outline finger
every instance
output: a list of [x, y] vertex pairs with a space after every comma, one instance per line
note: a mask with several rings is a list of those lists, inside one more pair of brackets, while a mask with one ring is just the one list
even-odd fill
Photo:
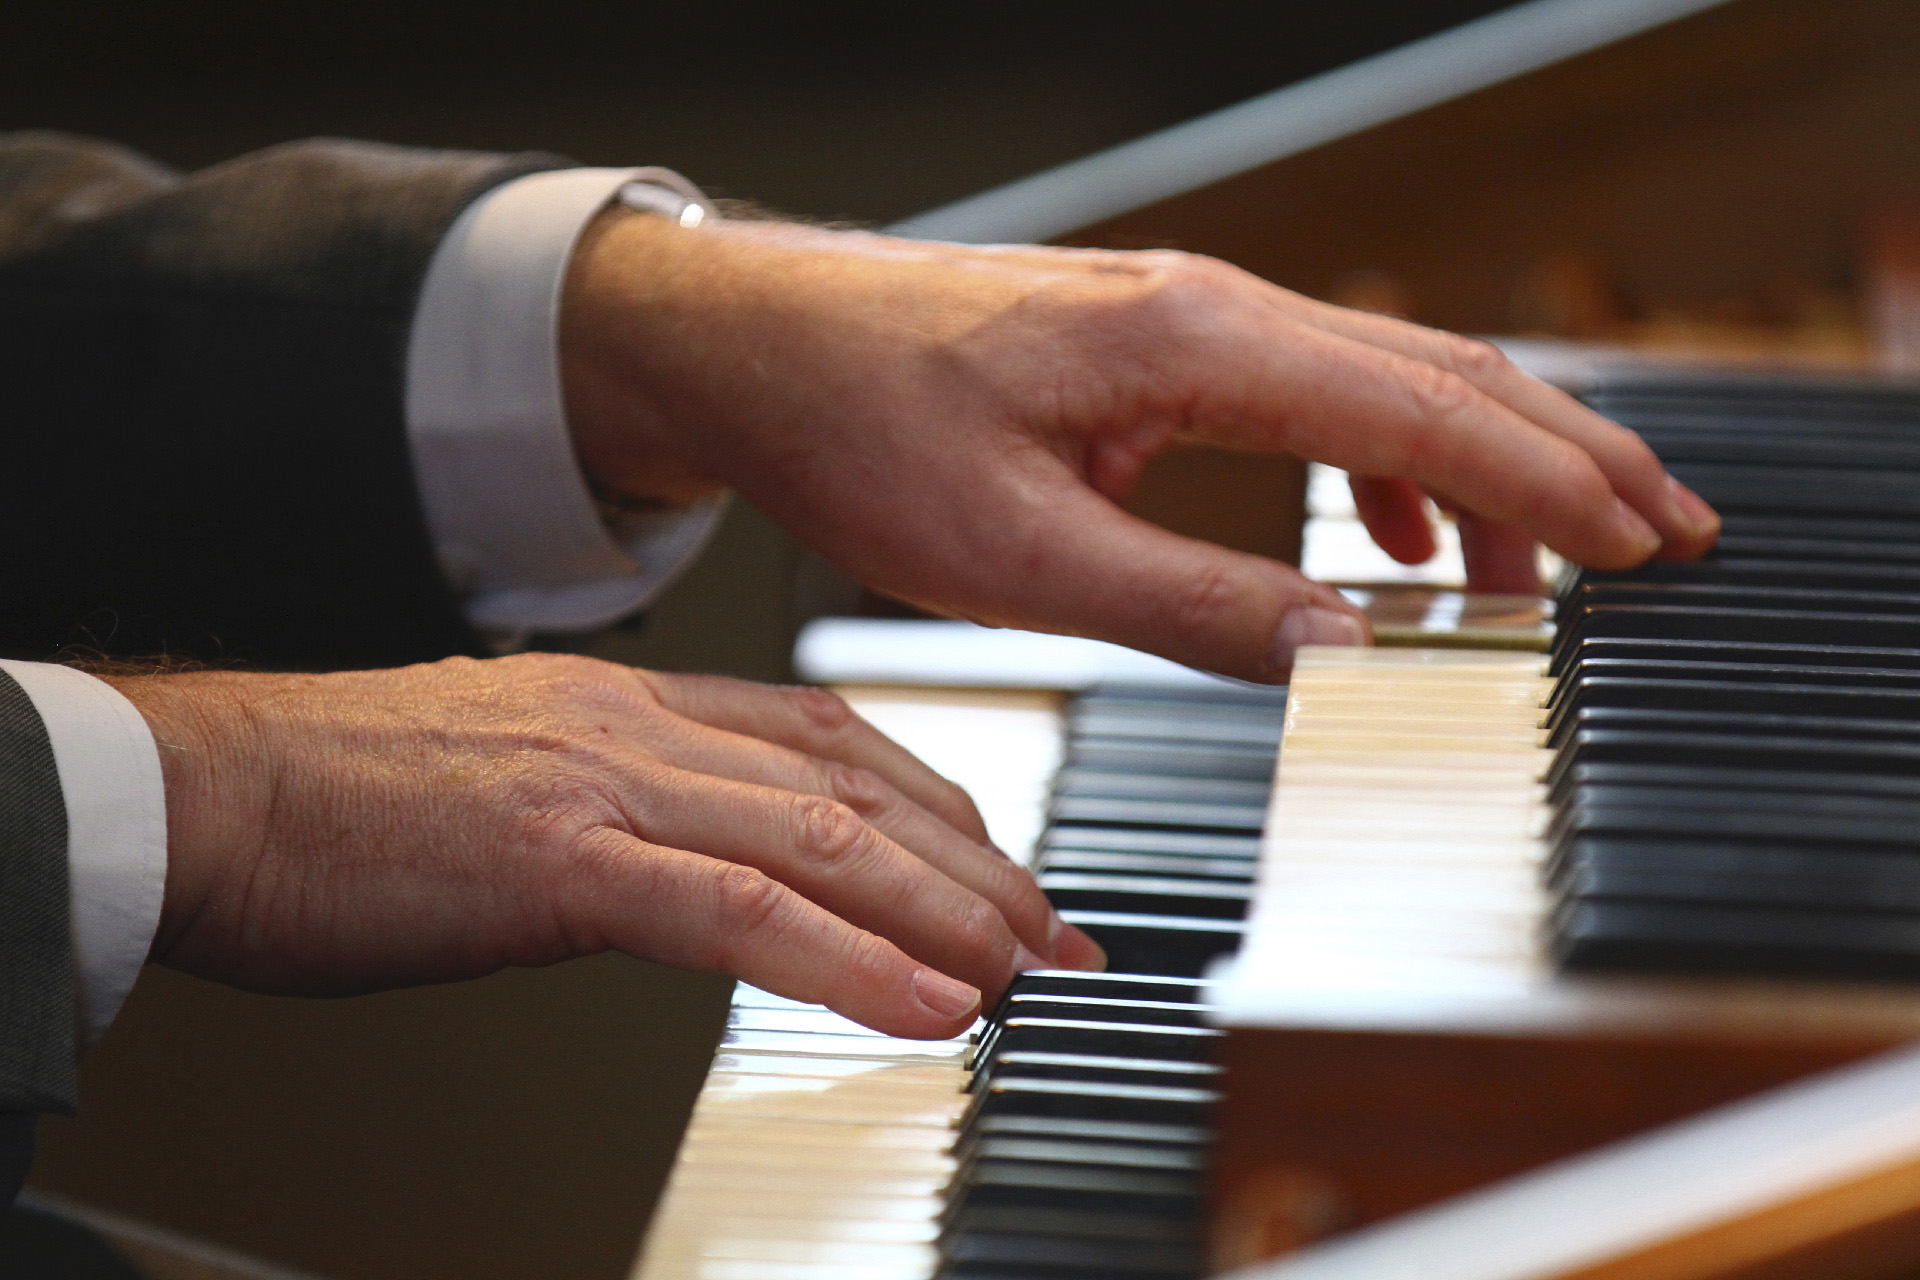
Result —
[[982, 843], [992, 843], [979, 811], [967, 793], [865, 721], [840, 697], [828, 690], [804, 687], [777, 688], [723, 677], [641, 672], [662, 704], [682, 716], [721, 729], [776, 743], [813, 756], [869, 770], [968, 837]]
[[826, 1007], [885, 1034], [916, 1039], [950, 1038], [964, 1033], [982, 1009], [982, 992], [911, 958], [887, 940], [852, 925], [756, 870], [640, 841], [622, 832], [602, 827], [581, 840], [580, 873], [571, 879], [563, 896], [566, 913], [578, 929], [627, 954], [684, 968], [727, 973], [782, 996]]
[[1515, 526], [1486, 520], [1470, 513], [1462, 513], [1457, 520], [1469, 591], [1500, 594], [1540, 595], [1543, 591], [1538, 568], [1536, 543], [1530, 535]]
[[1411, 481], [1389, 477], [1355, 476], [1348, 477], [1357, 513], [1378, 546], [1396, 561], [1405, 564], [1422, 564], [1431, 559], [1439, 549], [1426, 507], [1425, 495]]
[[1311, 303], [1299, 314], [1326, 331], [1368, 343], [1451, 372], [1531, 422], [1588, 452], [1613, 488], [1662, 536], [1662, 554], [1688, 558], [1706, 552], [1718, 537], [1720, 519], [1704, 501], [1673, 479], [1643, 440], [1558, 389], [1522, 371], [1492, 344], [1397, 320], [1320, 303]]
[[680, 848], [759, 870], [853, 925], [884, 937], [917, 959], [972, 984], [994, 1000], [1016, 973], [1050, 964], [1020, 941], [999, 909], [883, 835], [846, 806], [829, 799], [667, 767], [655, 769], [623, 799], [634, 835], [650, 843]]
[[1033, 527], [1012, 533], [1020, 550], [993, 579], [999, 601], [982, 620], [1091, 636], [1151, 652], [1183, 663], [1254, 681], [1281, 682], [1290, 674], [1296, 650], [1305, 644], [1366, 644], [1372, 636], [1364, 616], [1338, 593], [1277, 562], [1173, 534], [1125, 512], [1080, 483], [1062, 466], [1058, 474], [1026, 476], [1022, 487], [1039, 497], [1028, 504]]
[[1242, 351], [1218, 350], [1208, 362], [1217, 369], [1238, 370], [1239, 379], [1215, 376], [1193, 416], [1220, 444], [1269, 450], [1282, 448], [1365, 475], [1402, 477], [1451, 496], [1482, 516], [1523, 526], [1571, 560], [1600, 568], [1622, 568], [1641, 563], [1661, 548], [1660, 535], [1618, 495], [1587, 451], [1529, 422], [1458, 375], [1381, 348], [1306, 326], [1290, 325], [1291, 333], [1277, 334], [1265, 326], [1236, 331], [1222, 326], [1214, 345]]
[[688, 732], [675, 744], [674, 759], [679, 767], [770, 788], [822, 797], [845, 804], [876, 830], [950, 879], [995, 905], [1023, 943], [1056, 968], [1104, 968], [1105, 955], [1091, 939], [1059, 918], [1030, 875], [998, 851], [969, 838], [895, 789], [875, 772], [835, 762], [824, 761], [784, 746], [686, 721]]

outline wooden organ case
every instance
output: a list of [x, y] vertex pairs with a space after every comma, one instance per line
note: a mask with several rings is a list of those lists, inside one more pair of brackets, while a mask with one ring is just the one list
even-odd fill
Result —
[[[1223, 1070], [1208, 1203], [1207, 1265], [1214, 1270], [1277, 1255], [1920, 1038], [1920, 989], [1897, 981], [1561, 972], [1548, 952], [1546, 703], [1556, 695], [1538, 654], [1466, 648], [1307, 652], [1293, 685], [1246, 948], [1212, 985]], [[1731, 0], [1190, 190], [1052, 235], [1080, 245], [1177, 247], [1218, 256], [1283, 285], [1458, 330], [1548, 340], [1515, 346], [1523, 361], [1577, 386], [1614, 379], [1686, 380], [1702, 364], [1761, 377], [1876, 378], [1920, 363], [1920, 113], [1920, 9], [1901, 0]], [[939, 1100], [972, 1050], [835, 1043], [842, 1057], [778, 1037], [852, 1030], [752, 994], [736, 1001], [737, 1053], [721, 1052], [735, 1120], [704, 1102], [639, 1276], [755, 1280], [776, 1275], [1066, 1277], [1094, 1271], [940, 1253], [900, 1197], [939, 1201], [956, 1165], [939, 1133], [968, 1114], [964, 1097]], [[874, 1068], [890, 1074], [873, 1180], [891, 1218], [862, 1235], [760, 1233], [737, 1201], [810, 1176], [806, 1142], [769, 1164], [741, 1151], [756, 1126], [779, 1142], [857, 1096], [844, 1084]], [[1287, 459], [1242, 467], [1199, 452], [1156, 463], [1134, 507], [1169, 526], [1289, 558], [1298, 554], [1303, 468]], [[810, 1054], [824, 1065], [799, 1112], [761, 1106], [765, 1081]], [[1057, 714], [1065, 683], [1008, 697], [1028, 717]], [[1874, 1258], [1920, 1266], [1917, 1227]], [[730, 1243], [717, 1247], [694, 1213], [727, 1219]], [[1753, 1271], [1753, 1275], [1889, 1275], [1864, 1269]], [[1645, 1275], [1721, 1275], [1708, 1266]]]

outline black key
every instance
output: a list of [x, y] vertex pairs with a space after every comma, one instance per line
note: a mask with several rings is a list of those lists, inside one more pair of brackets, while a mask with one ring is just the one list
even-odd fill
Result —
[[1162, 800], [1141, 800], [1068, 796], [1056, 798], [1050, 808], [1051, 822], [1063, 827], [1078, 824], [1129, 827], [1160, 827], [1191, 830], [1259, 831], [1264, 823], [1265, 800], [1252, 804], [1208, 803], [1186, 803]]
[[[1920, 564], [1877, 557], [1865, 564], [1850, 558], [1813, 560], [1729, 555], [1722, 549], [1710, 557], [1696, 561], [1653, 561], [1631, 570], [1603, 574], [1590, 571], [1583, 575], [1583, 581], [1613, 584], [1711, 584], [1769, 589], [1790, 588], [1906, 593], [1920, 592]], [[1920, 557], [1920, 545], [1911, 549]], [[1868, 544], [1877, 547], [1893, 544]]]
[[1568, 967], [1706, 972], [1769, 973], [1801, 976], [1920, 977], [1920, 916], [1607, 900], [1571, 899], [1556, 913], [1551, 932], [1554, 953]]
[[1593, 637], [1574, 645], [1554, 666], [1559, 675], [1574, 661], [1610, 658], [1637, 661], [1704, 659], [1724, 663], [1766, 665], [1805, 665], [1883, 669], [1920, 670], [1920, 648], [1880, 648], [1847, 644], [1775, 644], [1744, 640], [1693, 640], [1657, 637]]
[[998, 1280], [1024, 1280], [1028, 1277], [1142, 1277], [1171, 1280], [1199, 1275], [1200, 1255], [1196, 1245], [1061, 1236], [965, 1232], [954, 1238], [944, 1253], [952, 1268], [943, 1274], [953, 1277], [994, 1277]]
[[1696, 609], [1752, 609], [1814, 614], [1868, 614], [1920, 617], [1920, 596], [1909, 592], [1844, 590], [1801, 587], [1753, 586], [1722, 583], [1611, 581], [1585, 578], [1558, 603], [1555, 622], [1560, 626], [1589, 609], [1639, 605]]
[[958, 1135], [953, 1154], [963, 1169], [983, 1143], [997, 1139], [1016, 1139], [1045, 1143], [1059, 1143], [1076, 1150], [1087, 1147], [1112, 1146], [1121, 1152], [1113, 1161], [1129, 1167], [1147, 1167], [1140, 1157], [1128, 1154], [1148, 1149], [1161, 1151], [1174, 1167], [1203, 1167], [1213, 1139], [1211, 1130], [1202, 1126], [1159, 1124], [1128, 1120], [1117, 1121], [1064, 1117], [1006, 1115], [978, 1118]]
[[981, 1204], [961, 1207], [950, 1216], [947, 1235], [955, 1236], [968, 1232], [1017, 1232], [1071, 1237], [1166, 1242], [1192, 1241], [1198, 1238], [1199, 1223], [1187, 1215], [1159, 1216], [1130, 1213]]
[[1108, 738], [1073, 740], [1067, 746], [1066, 758], [1072, 765], [1100, 771], [1134, 771], [1153, 774], [1271, 781], [1278, 746], [1239, 747], [1222, 745], [1161, 743]]
[[1113, 1143], [1130, 1146], [1154, 1145], [1182, 1150], [1205, 1146], [1213, 1140], [1211, 1130], [1201, 1126], [1149, 1123], [1131, 1120], [1115, 1121], [1060, 1117], [1000, 1116], [981, 1118], [963, 1134], [955, 1152], [956, 1158], [967, 1159], [974, 1146], [992, 1136], [1012, 1136], [1057, 1139], [1079, 1143]]
[[1558, 745], [1563, 727], [1589, 709], [1699, 711], [1743, 713], [1799, 717], [1920, 721], [1920, 688], [1764, 683], [1758, 681], [1657, 679], [1594, 675], [1583, 679], [1549, 715], [1546, 724], [1552, 745]]
[[1126, 1058], [1114, 1056], [1019, 1052], [996, 1054], [988, 1065], [969, 1080], [968, 1092], [975, 1091], [995, 1081], [1015, 1078], [1075, 1081], [1086, 1083], [1133, 1084], [1173, 1087], [1212, 1087], [1221, 1069], [1212, 1064]]
[[[1865, 794], [1843, 779], [1840, 786], [1820, 787], [1809, 785], [1780, 790], [1706, 786], [1667, 787], [1591, 784], [1573, 793], [1548, 825], [1549, 840], [1583, 832], [1628, 831], [1682, 835], [1698, 834], [1712, 824], [1729, 835], [1743, 830], [1745, 825], [1777, 820], [1787, 824], [1772, 828], [1784, 838], [1795, 838], [1794, 822], [1831, 823], [1832, 839], [1847, 842], [1905, 843], [1904, 831], [1920, 845], [1920, 794]], [[1870, 822], [1896, 834], [1892, 841], [1879, 840], [1847, 825]], [[1920, 779], [1902, 779], [1912, 788]]]
[[1183, 855], [1164, 855], [1061, 849], [1043, 853], [1036, 868], [1040, 872], [1095, 872], [1112, 874], [1191, 878], [1222, 881], [1251, 882], [1258, 864], [1255, 858], [1202, 858]]
[[1074, 970], [1031, 970], [1016, 976], [1009, 987], [1008, 997], [1018, 994], [1084, 996], [1101, 996], [1116, 999], [1199, 1002], [1205, 983], [1194, 978], [1136, 974], [1112, 969], [1104, 972], [1086, 972]]
[[1154, 973], [1180, 977], [1200, 977], [1213, 958], [1237, 950], [1245, 929], [1241, 922], [1209, 918], [1142, 915], [1128, 913], [1072, 909], [1062, 909], [1061, 918], [1088, 933], [1106, 951], [1110, 967], [1120, 971]]
[[1720, 683], [1738, 682], [1771, 685], [1805, 685], [1910, 690], [1920, 693], [1920, 671], [1884, 668], [1795, 664], [1763, 664], [1685, 660], [1668, 661], [1614, 658], [1579, 658], [1561, 675], [1547, 701], [1549, 712], [1564, 706], [1581, 682], [1594, 679], [1671, 680], [1699, 680]]
[[1109, 851], [1120, 853], [1135, 852], [1155, 855], [1257, 859], [1260, 852], [1259, 835], [1243, 833], [1153, 831], [1125, 828], [1076, 825], [1048, 831], [1041, 842], [1043, 853], [1064, 849]]
[[1828, 845], [1770, 842], [1764, 845], [1703, 840], [1642, 840], [1582, 838], [1569, 841], [1557, 857], [1551, 884], [1558, 895], [1578, 899], [1610, 899], [1886, 913], [1920, 913], [1920, 860], [1877, 852], [1854, 852]]
[[1909, 775], [1920, 773], [1920, 746], [1900, 741], [1825, 738], [1747, 733], [1625, 730], [1584, 728], [1577, 731], [1550, 764], [1546, 780], [1551, 791], [1559, 791], [1562, 778], [1579, 765], [1604, 763], [1771, 769], [1799, 773], [1833, 772], [1843, 774]]
[[1547, 745], [1558, 749], [1575, 733], [1612, 731], [1621, 732], [1671, 732], [1741, 736], [1788, 736], [1819, 740], [1849, 740], [1920, 744], [1920, 722], [1908, 720], [1882, 720], [1859, 716], [1788, 715], [1757, 712], [1600, 707], [1589, 707], [1566, 719], [1547, 737]]
[[1872, 516], [1920, 516], [1920, 485], [1910, 473], [1849, 468], [1798, 468], [1755, 466], [1733, 463], [1675, 462], [1668, 471], [1712, 505], [1794, 513], [1827, 512]]
[[987, 1027], [983, 1030], [971, 1056], [976, 1063], [986, 1063], [994, 1057], [998, 1040], [1007, 1026], [1017, 1022], [1031, 1023], [1037, 1020], [1172, 1027], [1201, 1027], [1205, 1006], [1183, 1001], [1116, 999], [1103, 995], [1052, 995], [1023, 990], [1004, 997]]
[[1112, 739], [1216, 745], [1277, 747], [1283, 726], [1277, 709], [1263, 718], [1141, 710], [1078, 712], [1070, 717], [1069, 730], [1075, 740]]
[[1723, 512], [1721, 546], [1725, 546], [1729, 538], [1786, 539], [1805, 539], [1822, 542], [1836, 540], [1862, 545], [1905, 544], [1920, 547], [1920, 521], [1832, 515], [1797, 515], [1774, 513]]
[[1208, 1007], [1190, 1000], [1124, 997], [1115, 997], [1106, 992], [1061, 994], [1020, 989], [1011, 992], [1001, 1003], [995, 1017], [1006, 1019], [1023, 1017], [1046, 1018], [1166, 1026], [1201, 1026]]
[[1735, 535], [1723, 534], [1716, 545], [1716, 555], [1756, 563], [1771, 560], [1809, 561], [1813, 560], [1845, 563], [1862, 572], [1870, 563], [1903, 566], [1920, 565], [1920, 540], [1875, 541], [1851, 539], [1837, 529], [1834, 536], [1772, 536], [1761, 534]]
[[[987, 1066], [995, 1053], [1027, 1051], [1203, 1062], [1212, 1058], [1216, 1042], [1224, 1033], [1217, 1029], [1103, 1022], [1091, 1020], [1012, 1018], [1000, 1025], [990, 1044], [984, 1044], [972, 1054], [968, 1066], [977, 1071]], [[1182, 1120], [1173, 1120], [1166, 1123], [1189, 1123]]]
[[1846, 816], [1788, 807], [1707, 810], [1597, 807], [1578, 804], [1555, 820], [1554, 846], [1544, 873], [1553, 875], [1563, 856], [1572, 856], [1588, 838], [1617, 837], [1643, 842], [1669, 842], [1677, 848], [1690, 842], [1743, 842], [1757, 850], [1781, 845], [1804, 849], [1847, 847], [1887, 855], [1920, 852], [1920, 833], [1909, 819], [1890, 819], [1868, 815]]
[[1141, 1120], [1149, 1122], [1190, 1125], [1207, 1123], [1219, 1098], [1217, 1090], [1192, 1086], [1137, 1085], [1023, 1078], [993, 1078], [976, 1091], [964, 1126], [974, 1118], [1006, 1115], [1043, 1116], [1112, 1120]]
[[1558, 776], [1547, 800], [1556, 809], [1569, 804], [1577, 791], [1591, 787], [1645, 788], [1650, 791], [1685, 788], [1718, 789], [1752, 794], [1777, 795], [1808, 792], [1824, 794], [1867, 795], [1920, 798], [1920, 777], [1912, 777], [1756, 768], [1732, 768], [1683, 764], [1621, 764], [1593, 763], [1579, 765]]
[[1090, 797], [1194, 803], [1220, 803], [1264, 806], [1269, 788], [1266, 780], [1197, 778], [1189, 776], [1149, 774], [1128, 771], [1104, 771], [1070, 767], [1062, 770], [1054, 782], [1054, 794], [1059, 797]]
[[1217, 706], [1228, 708], [1284, 708], [1287, 696], [1287, 686], [1246, 683], [1225, 677], [1214, 677], [1205, 683], [1174, 685], [1147, 683], [1107, 682], [1096, 686], [1079, 696], [1073, 705], [1097, 706], [1121, 703], [1154, 705]]
[[1880, 614], [1824, 613], [1738, 608], [1689, 608], [1655, 605], [1593, 605], [1581, 611], [1559, 632], [1549, 673], [1558, 676], [1574, 650], [1591, 638], [1687, 640], [1750, 644], [1842, 645], [1908, 649], [1920, 648], [1920, 618]]
[[1245, 917], [1253, 891], [1250, 884], [1190, 879], [1115, 875], [1049, 870], [1039, 875], [1039, 886], [1057, 909], [1238, 920]]
[[977, 1160], [965, 1168], [955, 1182], [956, 1199], [964, 1206], [1006, 1205], [1124, 1212], [1129, 1211], [1164, 1215], [1193, 1213], [1204, 1190], [1204, 1178], [1190, 1171], [1115, 1168], [1022, 1161]]
[[1904, 434], [1856, 433], [1838, 436], [1829, 429], [1808, 435], [1782, 434], [1758, 436], [1745, 432], [1736, 440], [1729, 440], [1725, 432], [1714, 430], [1664, 429], [1650, 437], [1664, 463], [1738, 464], [1753, 469], [1859, 467], [1920, 472], [1920, 445], [1910, 431]]
[[1181, 1172], [1203, 1172], [1208, 1168], [1209, 1148], [1205, 1141], [1179, 1145], [1087, 1141], [1047, 1136], [988, 1134], [971, 1145], [967, 1161], [997, 1160], [1136, 1169], [1157, 1169]]

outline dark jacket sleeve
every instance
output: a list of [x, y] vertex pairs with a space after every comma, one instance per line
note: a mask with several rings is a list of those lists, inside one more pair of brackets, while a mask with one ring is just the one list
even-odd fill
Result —
[[17, 1192], [31, 1158], [34, 1115], [44, 1111], [73, 1111], [75, 1094], [76, 1018], [69, 919], [66, 812], [49, 736], [27, 695], [9, 675], [0, 671], [0, 1212]]
[[474, 650], [476, 643], [436, 566], [416, 494], [403, 428], [404, 351], [412, 309], [435, 247], [460, 209], [502, 181], [566, 162], [544, 155], [495, 156], [318, 140], [275, 147], [183, 177], [110, 144], [50, 133], [0, 134], [0, 655], [42, 657], [64, 650], [123, 656], [173, 655], [288, 667], [388, 665]]

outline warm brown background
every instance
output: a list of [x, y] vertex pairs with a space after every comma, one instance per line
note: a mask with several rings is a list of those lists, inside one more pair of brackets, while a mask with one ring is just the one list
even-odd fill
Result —
[[[883, 221], [1229, 101], [1492, 4], [1291, 4], [1252, 6], [1079, 5], [954, 7], [837, 5], [771, 18], [748, 6], [539, 5], [101, 4], [50, 0], [0, 12], [0, 127], [53, 125], [114, 135], [178, 164], [202, 163], [283, 138], [326, 132], [441, 145], [556, 148], [590, 162], [670, 163], [711, 187], [809, 214]], [[334, 1002], [263, 999], [152, 971], [83, 1072], [84, 1117], [46, 1125], [39, 1184], [339, 1277], [615, 1277], [628, 1263], [719, 1025], [725, 984], [606, 958], [432, 990]], [[1724, 11], [1088, 232], [1089, 242], [1174, 244], [1221, 254], [1310, 293], [1337, 291], [1354, 270], [1390, 271], [1430, 320], [1467, 329], [1506, 330], [1541, 259], [1569, 249], [1605, 263], [1642, 314], [1792, 288], [1849, 291], [1863, 208], [1920, 191], [1920, 8], [1908, 0], [1741, 0]], [[847, 595], [847, 586], [744, 505], [702, 562], [642, 624], [581, 642], [619, 660], [781, 679], [797, 624]], [[1144, 513], [1219, 540], [1285, 557], [1297, 551], [1298, 472], [1291, 464], [1196, 453], [1164, 464], [1137, 502]]]

